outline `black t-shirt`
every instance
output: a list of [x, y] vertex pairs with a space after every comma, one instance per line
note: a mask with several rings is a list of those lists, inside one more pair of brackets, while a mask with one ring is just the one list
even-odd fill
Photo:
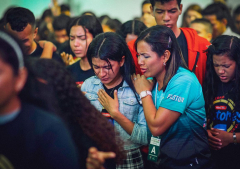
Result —
[[179, 45], [183, 55], [185, 61], [188, 66], [188, 50], [187, 41], [185, 36], [183, 32], [181, 30], [181, 32], [178, 38], [177, 39]]
[[213, 112], [211, 118], [210, 116], [210, 120], [208, 128], [215, 128], [223, 130], [229, 132], [240, 132], [240, 116], [239, 111], [240, 113], [240, 108], [239, 101], [237, 102], [233, 99], [235, 94], [237, 94], [233, 91], [233, 87], [234, 83], [233, 81], [226, 83], [222, 83], [220, 80], [218, 86], [217, 94], [213, 103]]
[[[232, 133], [233, 131], [238, 132], [240, 132], [240, 110], [239, 99], [238, 102], [237, 102], [233, 100], [233, 96], [237, 94], [233, 91], [233, 87], [234, 83], [232, 81], [227, 83], [222, 83], [220, 80], [218, 86], [218, 91], [214, 101], [213, 102], [213, 112], [211, 117], [210, 115], [210, 120], [208, 124], [208, 128], [215, 128], [226, 131]], [[216, 151], [212, 150], [211, 153], [215, 163], [219, 169], [224, 168], [224, 169], [229, 168], [227, 169], [238, 168], [240, 165], [240, 159], [239, 161], [240, 153], [240, 146], [239, 144], [235, 145], [232, 143], [227, 146], [221, 149]]]
[[[104, 89], [109, 96], [114, 99], [114, 90], [118, 90], [121, 86], [122, 88], [123, 83], [123, 79], [122, 82], [118, 85], [110, 89], [106, 88], [105, 84], [104, 86], [103, 84]], [[107, 110], [104, 108], [102, 110], [102, 115], [106, 117], [113, 125], [114, 123], [114, 119], [112, 118], [111, 117]]]
[[[38, 43], [35, 44], [37, 44], [37, 48], [36, 49], [33, 53], [29, 55], [31, 57], [40, 58], [41, 55], [43, 51], [43, 47], [42, 49]], [[52, 59], [53, 59], [64, 65], [65, 65], [60, 55], [59, 55], [55, 52], [53, 52]]]
[[74, 78], [76, 83], [79, 84], [81, 84], [88, 78], [95, 75], [94, 71], [92, 70], [94, 69], [90, 69], [85, 71], [81, 69], [80, 64], [80, 60], [71, 65], [66, 68], [70, 71], [70, 72]]
[[16, 169], [38, 169], [49, 168], [54, 169], [79, 168], [78, 162], [78, 158], [76, 148], [74, 143], [67, 129], [61, 120], [55, 116], [36, 107], [32, 105], [26, 103], [22, 103], [20, 112], [15, 118], [8, 122], [0, 125], [0, 166], [4, 166], [7, 164], [4, 158], [8, 160], [8, 163], [12, 165]]

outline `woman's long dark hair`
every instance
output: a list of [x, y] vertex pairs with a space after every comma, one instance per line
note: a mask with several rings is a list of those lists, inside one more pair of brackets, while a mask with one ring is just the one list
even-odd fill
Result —
[[[56, 114], [60, 116], [65, 120], [66, 124], [77, 126], [98, 145], [101, 151], [111, 151], [116, 153], [116, 162], [119, 162], [124, 156], [122, 147], [122, 143], [117, 136], [112, 125], [108, 122], [106, 118], [102, 116], [100, 112], [96, 109], [84, 95], [76, 85], [73, 79], [67, 69], [55, 61], [47, 59], [33, 59], [28, 61], [29, 78], [28, 79], [26, 87], [21, 95], [24, 95], [26, 101], [39, 106], [39, 105], [46, 110], [50, 110]], [[73, 138], [76, 144], [83, 144], [77, 142], [79, 137], [73, 134]], [[34, 90], [37, 86], [43, 93], [33, 94], [37, 91]], [[46, 92], [41, 90], [43, 85], [45, 85]], [[32, 85], [35, 84], [35, 87]]]
[[234, 36], [222, 35], [215, 39], [206, 51], [207, 53], [207, 59], [206, 74], [203, 86], [203, 90], [204, 94], [206, 111], [208, 118], [210, 114], [211, 116], [213, 102], [218, 90], [218, 84], [221, 83], [221, 82], [218, 76], [215, 71], [213, 64], [213, 55], [225, 55], [229, 57], [229, 59], [233, 60], [236, 62], [236, 66], [235, 73], [233, 90], [235, 94], [233, 96], [233, 102], [238, 101], [239, 103], [240, 95], [240, 85], [239, 87], [240, 81], [240, 39]]
[[[166, 50], [169, 50], [171, 54], [169, 59], [166, 64], [166, 74], [164, 78], [163, 85], [162, 89], [165, 90], [169, 81], [176, 73], [179, 67], [180, 66], [185, 68], [188, 69], [183, 57], [182, 54], [181, 50], [177, 42], [177, 40], [174, 33], [173, 33], [171, 29], [165, 26], [161, 26], [157, 25], [147, 29], [142, 32], [139, 36], [135, 43], [135, 48], [137, 52], [137, 44], [141, 41], [143, 41], [150, 45], [152, 51], [157, 53], [160, 58], [163, 55]], [[160, 65], [158, 66], [162, 66], [164, 65]]]
[[87, 57], [91, 67], [93, 67], [92, 62], [92, 58], [100, 58], [101, 60], [105, 60], [109, 65], [111, 67], [109, 60], [111, 60], [119, 62], [121, 61], [123, 56], [125, 56], [125, 61], [123, 65], [120, 69], [120, 72], [123, 78], [124, 79], [135, 94], [135, 95], [137, 99], [136, 92], [136, 91], [132, 82], [131, 77], [132, 74], [135, 73], [135, 67], [134, 62], [132, 56], [124, 39], [119, 36], [118, 34], [110, 32], [106, 32], [108, 33], [103, 33], [96, 36], [90, 44], [87, 53]]

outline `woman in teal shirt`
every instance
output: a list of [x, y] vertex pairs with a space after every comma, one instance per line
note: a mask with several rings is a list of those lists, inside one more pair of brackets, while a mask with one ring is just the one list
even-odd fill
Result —
[[[142, 76], [133, 74], [132, 79], [137, 92], [140, 96], [142, 103], [146, 120], [149, 128], [153, 136], [160, 136], [160, 155], [158, 156], [160, 160], [160, 168], [211, 168], [211, 164], [209, 160], [210, 156], [210, 151], [208, 145], [207, 134], [204, 127], [206, 118], [202, 88], [194, 73], [189, 71], [185, 63], [174, 33], [168, 28], [164, 26], [154, 26], [142, 32], [136, 41], [135, 44], [138, 54], [138, 63], [143, 74]], [[156, 84], [151, 80], [147, 80], [146, 77], [152, 77], [156, 80]]]

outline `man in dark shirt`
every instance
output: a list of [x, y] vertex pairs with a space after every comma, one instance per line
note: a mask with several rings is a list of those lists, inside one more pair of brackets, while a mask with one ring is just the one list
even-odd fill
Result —
[[[19, 7], [17, 7], [12, 9], [7, 13], [5, 21], [5, 29], [16, 36], [22, 41], [24, 48], [25, 53], [30, 56], [36, 57], [40, 57], [42, 53], [43, 50], [34, 40], [38, 31], [38, 28], [36, 27], [35, 18], [32, 12], [29, 10], [25, 8]], [[60, 56], [54, 52], [53, 53], [52, 58], [62, 63], [63, 63], [61, 56]]]
[[202, 84], [204, 79], [206, 67], [206, 53], [204, 52], [210, 44], [207, 40], [197, 35], [197, 33], [195, 30], [188, 28], [178, 28], [177, 23], [179, 15], [181, 15], [182, 11], [182, 7], [181, 0], [150, 0], [151, 4], [151, 9], [152, 13], [155, 18], [158, 25], [163, 25], [168, 27], [172, 30], [176, 37], [182, 51], [184, 59], [188, 66], [190, 70], [192, 70], [196, 75], [200, 83]]
[[[181, 0], [150, 0], [151, 4], [151, 8], [152, 14], [155, 18], [157, 25], [163, 25], [168, 27], [172, 30], [176, 37], [182, 51], [184, 59], [187, 64], [189, 69], [195, 73], [200, 83], [202, 84], [204, 79], [206, 68], [206, 61], [207, 57], [205, 52], [204, 52], [210, 44], [206, 39], [199, 36], [198, 36], [196, 31], [190, 28], [178, 28], [177, 23], [179, 15], [181, 15], [182, 11], [182, 7]], [[136, 57], [136, 51], [134, 45], [134, 41], [129, 41], [128, 44], [130, 50], [134, 58], [135, 57]], [[136, 63], [137, 59], [135, 58], [135, 65], [138, 66]]]

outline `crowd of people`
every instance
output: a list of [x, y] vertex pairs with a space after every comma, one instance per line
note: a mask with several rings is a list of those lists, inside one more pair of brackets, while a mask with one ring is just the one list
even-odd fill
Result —
[[[238, 159], [240, 155], [240, 24], [240, 6], [231, 12], [224, 2], [214, 2], [203, 9], [197, 4], [192, 4], [183, 12], [183, 5], [181, 0], [144, 0], [141, 7], [142, 16], [123, 23], [106, 15], [98, 17], [91, 11], [85, 11], [79, 16], [71, 17], [71, 11], [68, 5], [64, 4], [59, 6], [55, 0], [53, 7], [44, 11], [41, 19], [35, 19], [33, 12], [29, 9], [18, 7], [9, 8], [5, 13], [0, 22], [0, 159], [0, 169], [22, 169], [43, 168], [56, 169], [66, 168], [75, 169], [177, 169], [234, 169], [240, 166]], [[178, 28], [177, 21], [181, 14], [183, 15], [182, 26]]]

